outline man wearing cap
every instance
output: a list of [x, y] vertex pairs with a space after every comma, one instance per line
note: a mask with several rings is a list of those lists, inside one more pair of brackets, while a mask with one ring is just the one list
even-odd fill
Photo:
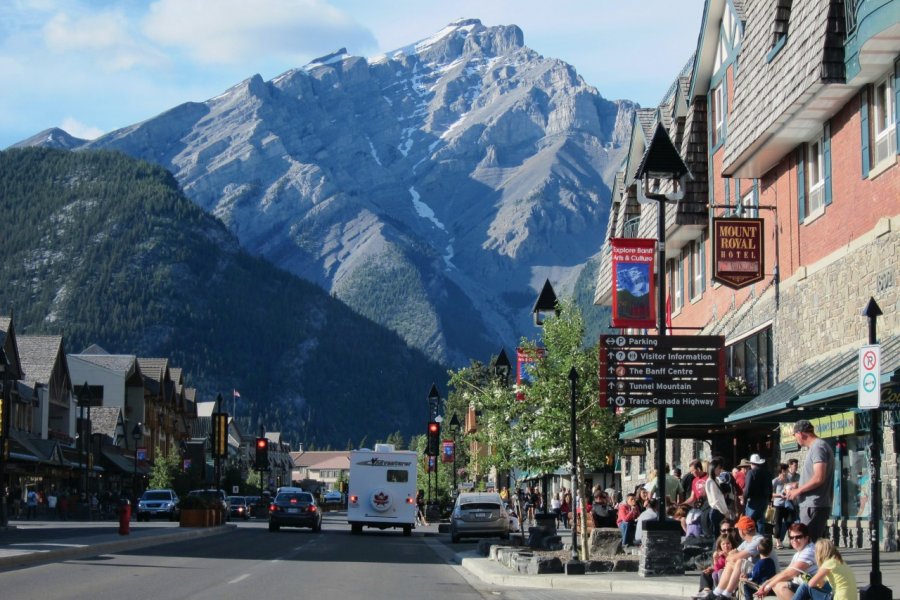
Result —
[[707, 593], [696, 596], [697, 600], [720, 600], [724, 598], [732, 598], [739, 585], [744, 560], [749, 560], [751, 564], [755, 564], [759, 559], [759, 542], [765, 538], [756, 531], [756, 523], [749, 516], [741, 516], [735, 525], [742, 540], [741, 544], [727, 555], [726, 564], [720, 576], [718, 584], [715, 589]]
[[799, 486], [787, 491], [785, 497], [795, 504], [800, 522], [806, 525], [811, 541], [814, 542], [823, 536], [832, 507], [833, 497], [834, 454], [829, 444], [816, 436], [814, 428], [810, 421], [804, 419], [796, 422], [793, 428], [794, 437], [798, 444], [809, 449], [800, 474]]
[[766, 510], [772, 498], [772, 477], [764, 467], [765, 461], [759, 454], [753, 454], [749, 460], [751, 467], [747, 474], [745, 482], [745, 498], [744, 513], [756, 522], [758, 533], [764, 534], [766, 525], [765, 516]]

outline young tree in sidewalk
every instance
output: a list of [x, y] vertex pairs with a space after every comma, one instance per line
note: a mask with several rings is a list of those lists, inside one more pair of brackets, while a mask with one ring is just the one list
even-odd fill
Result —
[[149, 489], [168, 489], [173, 488], [174, 481], [180, 470], [179, 457], [175, 451], [166, 456], [158, 445], [155, 452], [155, 459], [150, 472]]
[[[598, 347], [585, 348], [583, 344], [584, 324], [579, 308], [567, 299], [559, 303], [560, 313], [545, 320], [541, 337], [545, 355], [531, 367], [532, 381], [525, 393], [524, 408], [514, 428], [513, 462], [530, 471], [549, 472], [562, 466], [571, 464], [570, 419], [571, 395], [570, 370], [574, 367], [578, 375], [575, 393], [576, 407], [576, 433], [577, 455], [575, 491], [581, 491], [580, 522], [581, 558], [587, 557], [588, 545], [586, 499], [587, 491], [583, 489], [584, 474], [587, 467], [598, 467], [604, 464], [607, 456], [615, 454], [618, 444], [618, 431], [623, 419], [611, 409], [599, 407]], [[538, 345], [535, 341], [523, 343], [523, 348], [534, 350]]]

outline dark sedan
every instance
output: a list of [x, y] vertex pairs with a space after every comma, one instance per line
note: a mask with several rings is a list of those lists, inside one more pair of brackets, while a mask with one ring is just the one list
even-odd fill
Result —
[[322, 522], [322, 514], [312, 494], [307, 492], [292, 492], [280, 492], [271, 503], [269, 507], [269, 531], [278, 531], [282, 526], [289, 527], [308, 527], [317, 532], [321, 530]]
[[230, 516], [236, 518], [240, 518], [246, 520], [250, 518], [250, 506], [247, 502], [246, 498], [242, 496], [228, 496]]

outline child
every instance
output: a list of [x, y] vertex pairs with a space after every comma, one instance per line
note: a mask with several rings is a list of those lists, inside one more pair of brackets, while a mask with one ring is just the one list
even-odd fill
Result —
[[774, 560], [771, 556], [773, 545], [771, 538], [765, 537], [759, 542], [758, 547], [760, 558], [753, 567], [749, 575], [741, 577], [745, 598], [752, 598], [754, 594], [765, 582], [776, 574], [776, 568]]
[[821, 539], [815, 543], [815, 558], [818, 565], [818, 570], [814, 576], [797, 590], [795, 598], [801, 599], [811, 598], [815, 600], [825, 597], [826, 591], [821, 589], [826, 579], [833, 593], [833, 600], [857, 600], [857, 585], [854, 574], [845, 562], [831, 540]]
[[728, 534], [722, 534], [717, 538], [713, 555], [713, 564], [700, 572], [700, 593], [695, 597], [701, 597], [705, 596], [716, 586], [720, 574], [726, 563], [726, 555], [736, 547], [734, 543], [733, 537]]
[[703, 514], [698, 503], [688, 511], [686, 518], [687, 529], [685, 534], [689, 537], [702, 537], [701, 520]]

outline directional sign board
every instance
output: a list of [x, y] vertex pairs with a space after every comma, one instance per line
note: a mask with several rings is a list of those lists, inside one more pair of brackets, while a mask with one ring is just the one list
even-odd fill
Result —
[[880, 345], [868, 345], [862, 347], [859, 352], [858, 408], [863, 409], [876, 409], [880, 408], [881, 392], [880, 374], [881, 368]]
[[694, 407], [725, 408], [725, 363], [724, 338], [720, 336], [655, 336], [605, 335], [600, 337], [599, 351], [600, 405], [619, 407]]

